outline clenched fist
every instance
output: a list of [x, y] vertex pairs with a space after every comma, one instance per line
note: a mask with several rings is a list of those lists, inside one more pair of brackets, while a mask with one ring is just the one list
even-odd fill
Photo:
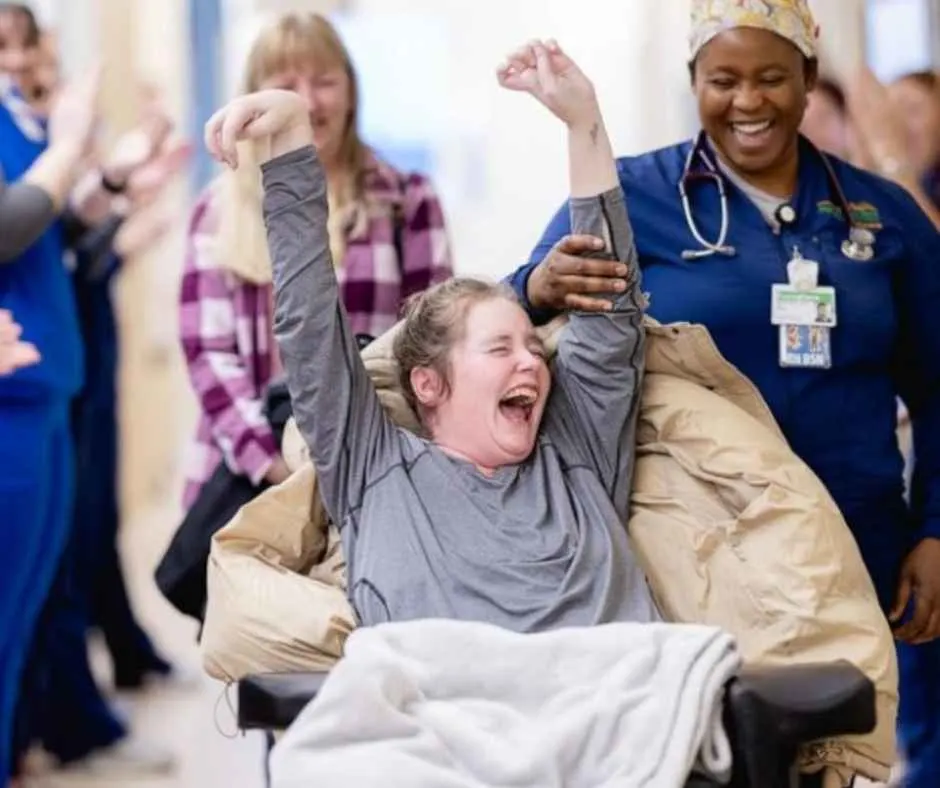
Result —
[[598, 114], [598, 108], [594, 86], [577, 65], [554, 40], [544, 41], [534, 41], [515, 51], [496, 72], [500, 85], [507, 89], [529, 93], [569, 126], [592, 123]]
[[234, 169], [238, 167], [237, 143], [246, 140], [270, 139], [270, 153], [267, 160], [314, 143], [309, 120], [307, 106], [296, 92], [284, 90], [264, 90], [236, 98], [213, 115], [205, 126], [205, 143], [211, 155]]

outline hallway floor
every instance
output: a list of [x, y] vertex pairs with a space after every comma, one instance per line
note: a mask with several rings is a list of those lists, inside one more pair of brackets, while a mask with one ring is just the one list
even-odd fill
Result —
[[[263, 788], [263, 744], [261, 735], [256, 733], [245, 736], [235, 733], [235, 717], [226, 700], [223, 685], [209, 678], [201, 671], [195, 639], [196, 625], [178, 613], [163, 600], [152, 581], [152, 571], [176, 523], [176, 513], [155, 512], [128, 525], [122, 535], [123, 551], [128, 568], [128, 580], [140, 619], [157, 643], [162, 653], [181, 665], [196, 679], [190, 688], [151, 688], [138, 696], [123, 696], [118, 700], [120, 710], [131, 712], [131, 727], [139, 738], [174, 753], [178, 762], [175, 773], [162, 779], [106, 780], [99, 776], [50, 774], [34, 781], [36, 788], [98, 788], [102, 786], [139, 786], [145, 788]], [[93, 644], [92, 653], [97, 670], [102, 661], [97, 647]], [[234, 688], [228, 693], [234, 705]]]

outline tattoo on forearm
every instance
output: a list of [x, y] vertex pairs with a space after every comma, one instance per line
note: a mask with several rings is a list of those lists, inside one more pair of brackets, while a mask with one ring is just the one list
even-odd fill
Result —
[[595, 122], [590, 132], [591, 142], [592, 140], [592, 145], [596, 145], [599, 132], [599, 123]]

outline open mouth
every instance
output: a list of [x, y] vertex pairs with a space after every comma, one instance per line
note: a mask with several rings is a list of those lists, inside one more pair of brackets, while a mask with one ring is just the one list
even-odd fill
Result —
[[328, 127], [329, 123], [328, 118], [317, 116], [311, 116], [309, 120], [312, 128], [315, 132], [322, 132]]
[[751, 146], [765, 142], [769, 136], [774, 126], [773, 120], [763, 120], [765, 121], [741, 122], [735, 122], [730, 124], [731, 129], [735, 136], [742, 144]]
[[500, 399], [499, 408], [502, 415], [509, 420], [516, 423], [528, 423], [531, 419], [536, 404], [538, 400], [538, 390], [532, 386], [525, 385], [515, 387]]

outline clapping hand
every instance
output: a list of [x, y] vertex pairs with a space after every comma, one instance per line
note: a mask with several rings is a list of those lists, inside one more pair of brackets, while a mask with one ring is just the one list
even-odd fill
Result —
[[48, 123], [50, 145], [66, 145], [77, 161], [90, 153], [99, 119], [99, 104], [102, 80], [102, 68], [96, 65], [80, 77], [64, 86], [54, 99]]

